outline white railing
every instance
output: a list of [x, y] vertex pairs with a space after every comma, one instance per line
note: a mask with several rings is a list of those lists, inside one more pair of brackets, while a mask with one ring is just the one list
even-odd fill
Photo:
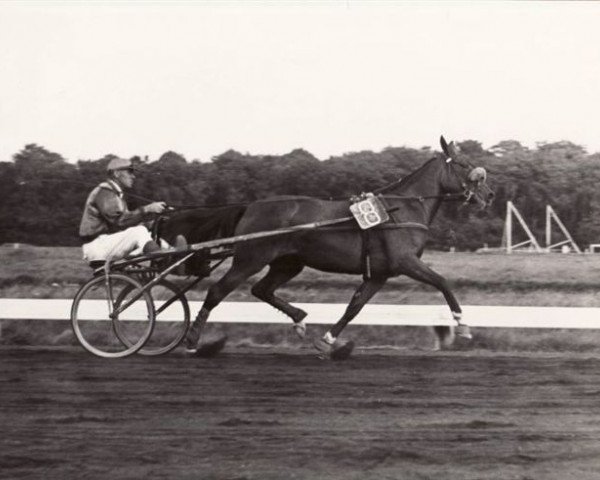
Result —
[[[529, 328], [586, 329], [600, 328], [600, 308], [561, 307], [463, 306], [463, 322], [474, 327]], [[351, 323], [357, 325], [399, 325], [413, 326], [454, 325], [448, 307], [444, 305], [392, 305], [368, 304]], [[11, 320], [68, 320], [70, 316], [71, 299], [0, 299], [0, 319]], [[256, 302], [224, 302], [215, 309], [210, 318], [210, 322], [235, 323], [276, 323], [289, 324], [291, 320], [267, 304]], [[333, 324], [340, 318], [346, 308], [346, 304], [311, 303], [294, 303], [309, 313], [305, 322], [315, 324]], [[200, 308], [201, 302], [190, 302], [192, 317]], [[91, 314], [90, 319], [100, 319]]]

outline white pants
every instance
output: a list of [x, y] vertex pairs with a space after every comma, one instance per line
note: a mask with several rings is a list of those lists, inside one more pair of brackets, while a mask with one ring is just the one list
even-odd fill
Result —
[[124, 258], [131, 255], [137, 255], [141, 254], [146, 243], [153, 240], [149, 231], [144, 225], [139, 225], [114, 233], [101, 235], [92, 241], [83, 245], [83, 259], [88, 262], [96, 261], [115, 260]]

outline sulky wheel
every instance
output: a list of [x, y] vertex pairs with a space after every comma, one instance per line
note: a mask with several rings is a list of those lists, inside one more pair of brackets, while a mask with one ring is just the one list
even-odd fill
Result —
[[[142, 284], [125, 274], [111, 273], [93, 278], [80, 288], [74, 299], [71, 310], [71, 322], [73, 330], [80, 344], [89, 352], [95, 355], [106, 358], [122, 358], [137, 352], [143, 347], [152, 334], [155, 322], [153, 299], [148, 291], [142, 291]], [[122, 312], [114, 313], [118, 307], [125, 307]], [[127, 338], [127, 343], [119, 339], [123, 336]], [[118, 328], [119, 337], [116, 333]]]
[[[156, 321], [152, 336], [138, 352], [143, 355], [153, 356], [165, 354], [176, 348], [183, 339], [190, 323], [190, 310], [184, 292], [180, 292], [177, 286], [168, 280], [162, 280], [151, 287], [150, 292], [155, 308], [155, 317]], [[127, 345], [132, 345], [136, 338], [130, 339], [122, 329], [120, 322], [115, 322], [115, 332], [121, 341]], [[122, 298], [118, 298], [115, 305], [121, 305]], [[120, 294], [124, 297], [129, 293], [125, 291]]]

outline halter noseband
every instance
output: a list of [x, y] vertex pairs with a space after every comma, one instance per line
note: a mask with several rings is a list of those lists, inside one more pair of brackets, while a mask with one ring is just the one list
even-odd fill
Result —
[[[461, 178], [453, 167], [452, 163], [456, 164], [462, 168], [471, 170], [468, 172], [471, 172], [477, 168], [474, 165], [467, 161], [465, 161], [465, 164], [458, 162], [450, 156], [447, 156], [445, 162], [451, 167], [453, 171], [461, 180], [461, 186], [464, 190], [462, 194], [465, 199], [464, 204], [466, 204], [475, 196], [475, 192], [468, 188], [465, 180]], [[468, 178], [469, 173], [466, 174]]]

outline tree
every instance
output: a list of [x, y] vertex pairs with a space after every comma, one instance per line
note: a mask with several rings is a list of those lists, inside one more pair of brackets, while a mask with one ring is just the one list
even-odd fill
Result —
[[[365, 151], [353, 152], [321, 161], [304, 149], [296, 149], [283, 155], [250, 155], [230, 150], [214, 158], [212, 162], [187, 162], [183, 156], [169, 150], [153, 162], [132, 157], [141, 169], [133, 193], [148, 200], [128, 196], [130, 207], [152, 200], [164, 200], [174, 205], [211, 205], [252, 201], [275, 195], [307, 195], [324, 198], [347, 198], [358, 193], [372, 191], [399, 179], [418, 168], [436, 153], [429, 147], [415, 148], [389, 146], [380, 152]], [[491, 246], [500, 244], [507, 200], [513, 201], [538, 238], [543, 238], [545, 225], [545, 204], [551, 204], [580, 246], [600, 242], [600, 154], [588, 155], [584, 148], [571, 142], [540, 143], [531, 150], [515, 140], [503, 140], [486, 151], [476, 139], [457, 143], [471, 163], [487, 168], [489, 184], [496, 194], [495, 204], [483, 212], [461, 206], [461, 202], [445, 203], [431, 228], [431, 245], [438, 248], [476, 249], [486, 243]], [[61, 155], [36, 144], [29, 144], [14, 156], [14, 162], [0, 162], [0, 242], [12, 241], [54, 245], [79, 245], [77, 229], [85, 199], [91, 189], [106, 177], [106, 166], [116, 155], [110, 154], [95, 160], [79, 160], [76, 165], [66, 162]]]
[[473, 140], [464, 140], [466, 141], [457, 142], [460, 152], [464, 155], [475, 157], [476, 156], [483, 156], [487, 154], [487, 153], [483, 148], [481, 143], [477, 141]]
[[23, 150], [13, 156], [15, 177], [20, 188], [15, 190], [11, 199], [13, 220], [12, 224], [20, 233], [21, 241], [40, 242], [45, 243], [54, 237], [75, 238], [76, 232], [74, 225], [73, 214], [78, 220], [73, 203], [77, 188], [71, 180], [76, 170], [75, 166], [66, 162], [62, 156], [35, 144], [27, 144]]
[[504, 140], [495, 145], [491, 147], [489, 151], [493, 154], [498, 157], [502, 157], [509, 156], [513, 158], [517, 158], [525, 155], [529, 152], [529, 149], [516, 140]]
[[168, 151], [159, 156], [158, 163], [162, 166], [176, 166], [183, 167], [188, 164], [184, 156], [172, 151]]

